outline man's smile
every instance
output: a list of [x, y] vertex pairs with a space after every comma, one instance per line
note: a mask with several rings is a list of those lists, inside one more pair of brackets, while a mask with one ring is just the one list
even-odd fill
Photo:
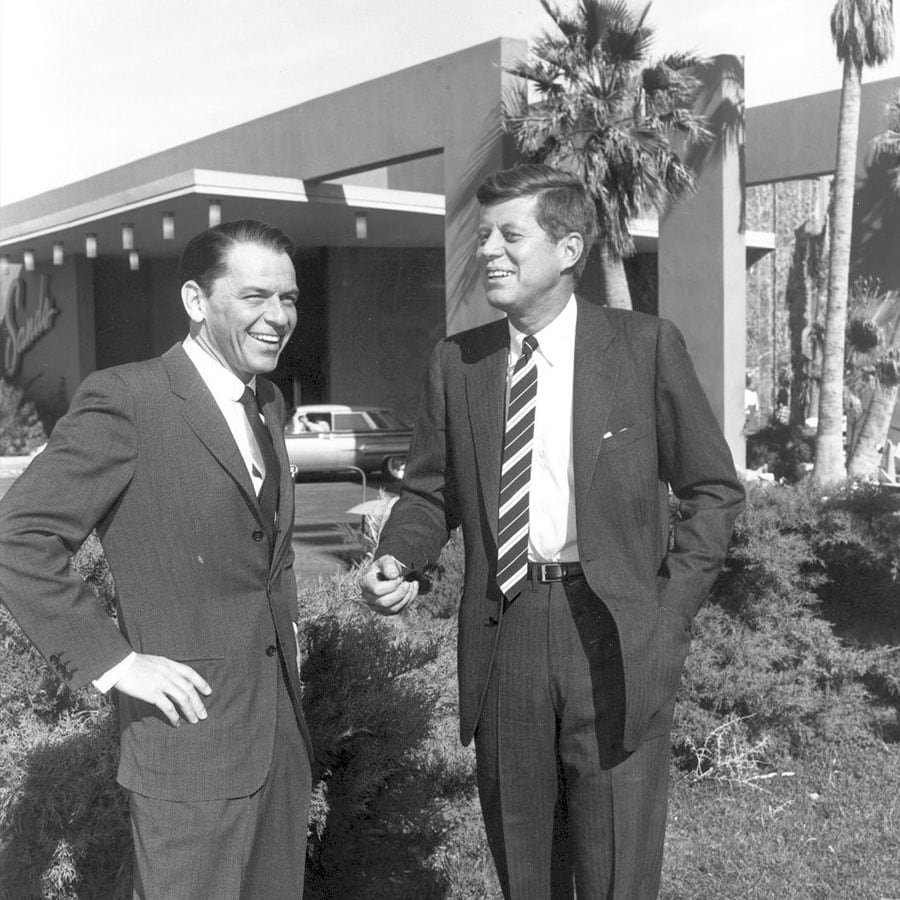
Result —
[[251, 337], [269, 346], [276, 346], [280, 345], [282, 339], [281, 336], [264, 333], [250, 332], [250, 337]]

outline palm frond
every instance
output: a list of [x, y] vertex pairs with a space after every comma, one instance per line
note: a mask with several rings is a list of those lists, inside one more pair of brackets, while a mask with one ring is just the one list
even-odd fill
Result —
[[553, 0], [540, 0], [541, 5], [554, 22], [558, 28], [567, 38], [574, 34], [578, 34], [579, 28], [577, 20], [565, 14]]
[[838, 58], [842, 63], [848, 60], [857, 68], [878, 65], [890, 59], [893, 53], [894, 37], [893, 14], [893, 0], [837, 0], [830, 19], [831, 30]]
[[[888, 119], [888, 127], [886, 131], [878, 135], [875, 140], [875, 147], [878, 157], [887, 156], [897, 157], [896, 163], [900, 164], [900, 91], [898, 91], [886, 102], [886, 115]], [[897, 176], [900, 177], [900, 169]]]
[[866, 54], [863, 61], [866, 66], [877, 66], [891, 59], [894, 50], [895, 32], [893, 20], [893, 0], [871, 0], [871, 14], [866, 23]]
[[688, 69], [693, 69], [699, 67], [708, 65], [711, 58], [697, 54], [695, 51], [675, 51], [667, 54], [658, 61], [671, 70], [678, 72]]
[[628, 228], [630, 220], [652, 209], [662, 210], [695, 189], [696, 178], [672, 143], [676, 135], [688, 145], [709, 141], [711, 134], [706, 118], [693, 110], [702, 84], [694, 70], [706, 61], [690, 52], [668, 54], [650, 65], [653, 29], [647, 22], [649, 3], [634, 11], [626, 0], [578, 0], [573, 14], [562, 11], [553, 0], [540, 1], [559, 32], [545, 32], [533, 41], [529, 57], [506, 68], [531, 88], [534, 102], [510, 102], [504, 113], [504, 125], [527, 161], [542, 162], [570, 171], [583, 179], [595, 200], [605, 250], [615, 259], [634, 251]]

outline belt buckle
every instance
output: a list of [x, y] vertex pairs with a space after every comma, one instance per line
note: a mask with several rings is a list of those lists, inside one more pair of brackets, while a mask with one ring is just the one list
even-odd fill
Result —
[[540, 582], [553, 582], [563, 580], [565, 568], [561, 563], [540, 563]]

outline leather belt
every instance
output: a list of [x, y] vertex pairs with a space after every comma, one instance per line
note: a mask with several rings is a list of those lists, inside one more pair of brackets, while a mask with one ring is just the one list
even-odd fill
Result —
[[556, 562], [544, 563], [528, 562], [528, 579], [535, 583], [546, 583], [562, 581], [568, 578], [583, 576], [583, 568], [579, 562], [570, 562], [566, 563]]

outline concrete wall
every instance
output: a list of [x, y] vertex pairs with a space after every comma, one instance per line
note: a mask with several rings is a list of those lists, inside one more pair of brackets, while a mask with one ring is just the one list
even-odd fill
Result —
[[393, 250], [363, 248], [330, 248], [328, 252], [328, 401], [392, 407], [409, 421], [413, 421], [419, 406], [422, 385], [432, 346], [444, 336], [444, 253], [437, 249]]
[[443, 169], [444, 183], [454, 183], [476, 162], [471, 147], [480, 145], [480, 136], [486, 127], [492, 140], [498, 136], [500, 89], [505, 77], [498, 67], [502, 59], [515, 58], [525, 52], [525, 42], [501, 38], [339, 91], [186, 143], [3, 208], [4, 224], [9, 226], [180, 172], [197, 168], [317, 180], [373, 169], [395, 162], [388, 187], [439, 190], [443, 186], [435, 184], [437, 161], [412, 165], [411, 161], [446, 151], [450, 166]]
[[743, 126], [740, 115], [743, 104], [743, 66], [733, 57], [718, 57], [707, 75], [707, 88], [698, 105], [714, 125], [717, 141], [693, 161], [699, 173], [698, 192], [661, 218], [658, 249], [659, 315], [672, 319], [682, 331], [700, 379], [738, 465], [745, 463], [744, 422], [745, 353], [746, 344], [745, 251], [742, 186]]
[[330, 398], [327, 374], [330, 338], [328, 324], [328, 252], [326, 248], [303, 248], [294, 256], [299, 294], [297, 305], [298, 319], [293, 335], [282, 352], [276, 372], [270, 377], [281, 389], [289, 406], [325, 402]]
[[152, 355], [158, 355], [169, 349], [175, 342], [183, 340], [187, 333], [189, 320], [182, 304], [180, 290], [181, 284], [178, 275], [178, 260], [173, 258], [142, 260], [142, 268], [146, 265], [149, 270], [151, 303], [150, 314], [152, 342]]
[[120, 258], [99, 258], [93, 263], [94, 275], [97, 356], [97, 367], [101, 369], [130, 362], [147, 359], [154, 355], [152, 316], [153, 297], [149, 266], [145, 264], [136, 272], [130, 271], [127, 262]]
[[93, 271], [96, 317], [97, 369], [150, 358], [166, 351], [174, 343], [183, 339], [188, 329], [188, 319], [181, 302], [176, 259], [141, 259], [140, 270], [131, 271], [124, 258], [105, 257], [83, 262]]
[[[750, 108], [746, 112], [746, 181], [748, 185], [809, 177], [833, 172], [835, 166], [840, 90]], [[885, 103], [892, 94], [900, 89], [900, 78], [890, 78], [863, 84], [860, 117], [860, 138], [858, 150], [858, 174], [863, 177], [871, 157], [871, 138], [887, 129], [884, 114]]]

